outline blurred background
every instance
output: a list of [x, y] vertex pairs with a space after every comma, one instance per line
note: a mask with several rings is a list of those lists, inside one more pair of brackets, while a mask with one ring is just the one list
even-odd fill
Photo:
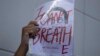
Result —
[[[21, 30], [23, 26], [27, 25], [28, 22], [33, 19], [34, 15], [33, 16], [34, 12], [34, 9], [38, 7], [40, 5], [45, 3], [49, 1], [52, 1], [50, 0], [0, 0], [0, 56], [13, 56], [14, 53], [18, 47], [20, 43], [21, 37]], [[75, 0], [75, 14], [74, 31], [74, 56], [100, 56], [100, 0]]]

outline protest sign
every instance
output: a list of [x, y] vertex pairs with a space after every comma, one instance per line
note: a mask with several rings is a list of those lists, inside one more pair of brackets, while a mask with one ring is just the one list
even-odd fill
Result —
[[29, 53], [32, 54], [34, 55], [32, 56], [73, 56], [73, 29], [74, 13], [74, 3], [73, 1], [61, 0], [56, 0], [52, 1], [42, 5], [37, 9], [36, 8], [36, 12], [34, 16], [34, 20], [36, 20], [38, 22], [40, 30], [39, 28], [39, 30], [35, 39], [30, 39], [29, 42]]

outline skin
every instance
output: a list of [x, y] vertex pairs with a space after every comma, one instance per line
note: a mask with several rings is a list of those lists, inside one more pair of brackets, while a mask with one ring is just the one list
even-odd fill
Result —
[[[36, 36], [36, 34], [38, 31], [38, 25], [36, 21], [30, 21], [32, 22], [28, 22], [30, 23], [26, 26], [22, 28], [22, 35], [21, 42], [19, 47], [15, 53], [14, 56], [26, 56], [28, 49], [28, 47], [29, 37], [30, 39], [29, 35], [31, 32], [32, 37], [33, 35]], [[34, 39], [35, 38], [33, 38], [33, 39]]]

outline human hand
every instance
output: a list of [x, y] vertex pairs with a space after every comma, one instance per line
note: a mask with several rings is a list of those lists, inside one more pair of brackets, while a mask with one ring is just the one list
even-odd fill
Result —
[[21, 43], [28, 44], [29, 39], [30, 37], [34, 39], [38, 31], [38, 25], [36, 21], [30, 21], [32, 22], [28, 22], [30, 23], [26, 26], [22, 28], [22, 36]]
[[[29, 24], [26, 26], [22, 28], [22, 39], [21, 39], [21, 43], [18, 49], [17, 49], [17, 51], [15, 52], [14, 56], [26, 56], [26, 54], [28, 50], [28, 42], [30, 37], [33, 37], [33, 40], [35, 38], [35, 35], [37, 34], [38, 31], [38, 25], [36, 21], [31, 21], [31, 22], [29, 22]], [[30, 36], [29, 36], [30, 35]], [[33, 36], [34, 36], [34, 37]]]

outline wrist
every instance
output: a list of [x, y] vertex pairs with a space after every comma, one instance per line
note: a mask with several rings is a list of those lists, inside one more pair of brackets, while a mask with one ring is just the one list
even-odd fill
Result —
[[28, 45], [27, 45], [23, 42], [21, 42], [19, 47], [15, 54], [15, 56], [26, 56], [28, 49]]
[[26, 53], [28, 50], [28, 44], [22, 42], [20, 45], [20, 46]]
[[21, 42], [20, 46], [25, 47], [26, 47], [28, 46], [29, 45], [24, 42]]

